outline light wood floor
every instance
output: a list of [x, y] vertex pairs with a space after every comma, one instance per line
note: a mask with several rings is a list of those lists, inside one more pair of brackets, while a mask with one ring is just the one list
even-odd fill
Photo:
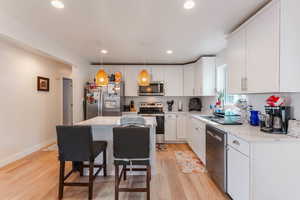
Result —
[[[57, 199], [58, 177], [58, 164], [56, 151], [39, 151], [35, 153], [0, 169], [0, 199], [7, 200], [48, 200]], [[176, 163], [174, 151], [181, 150], [190, 150], [188, 146], [183, 144], [169, 144], [167, 152], [157, 152], [157, 162], [158, 174], [153, 177], [151, 183], [151, 200], [219, 200], [228, 199], [215, 185], [211, 180], [206, 173], [198, 174], [186, 174], [182, 173]], [[94, 187], [94, 199], [103, 200], [114, 200], [114, 177], [100, 177], [96, 179]], [[69, 200], [76, 200], [87, 199], [87, 188], [83, 187], [65, 187], [64, 199]], [[121, 193], [120, 200], [140, 200], [145, 199], [145, 194], [141, 193]], [[132, 186], [144, 186], [144, 176], [137, 177], [130, 177], [124, 184]], [[87, 181], [86, 177], [80, 178], [77, 174], [69, 179], [71, 180]], [[70, 170], [70, 165], [68, 165], [67, 170]]]

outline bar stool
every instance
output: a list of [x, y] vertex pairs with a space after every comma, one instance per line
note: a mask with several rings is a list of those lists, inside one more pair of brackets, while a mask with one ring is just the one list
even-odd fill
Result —
[[[150, 184], [151, 176], [150, 153], [150, 128], [146, 127], [129, 126], [127, 127], [117, 127], [113, 128], [113, 146], [114, 154], [115, 176], [115, 200], [119, 200], [119, 192], [147, 192], [147, 200], [150, 200]], [[130, 170], [135, 171], [147, 171], [146, 188], [120, 188], [120, 183], [123, 177], [126, 181], [126, 172]], [[132, 165], [139, 166], [145, 166], [145, 168], [132, 168]], [[119, 172], [119, 166], [123, 166], [120, 174]], [[129, 164], [131, 169], [127, 168]]]
[[[85, 186], [89, 188], [89, 192], [88, 199], [92, 199], [93, 193], [93, 184], [94, 180], [102, 169], [103, 169], [104, 176], [107, 176], [106, 155], [107, 141], [93, 141], [92, 130], [91, 126], [57, 126], [57, 141], [59, 152], [60, 169], [59, 182], [59, 193], [58, 195], [59, 199], [63, 199], [63, 194], [64, 186]], [[81, 176], [83, 174], [83, 168], [89, 168], [89, 183], [69, 182], [65, 182], [68, 177], [74, 172], [79, 171]], [[65, 161], [71, 161], [78, 164], [79, 162], [79, 169], [74, 167], [74, 164], [72, 170], [65, 176]], [[103, 154], [103, 163], [100, 165], [95, 165], [94, 162], [95, 158], [101, 153]], [[90, 162], [87, 166], [82, 163], [86, 161]], [[98, 169], [94, 175], [94, 168], [98, 168]]]

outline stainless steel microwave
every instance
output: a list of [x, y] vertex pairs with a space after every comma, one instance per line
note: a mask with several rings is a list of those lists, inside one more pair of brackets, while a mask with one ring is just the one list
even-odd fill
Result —
[[151, 82], [149, 86], [139, 86], [138, 92], [139, 96], [164, 96], [164, 83], [162, 82]]

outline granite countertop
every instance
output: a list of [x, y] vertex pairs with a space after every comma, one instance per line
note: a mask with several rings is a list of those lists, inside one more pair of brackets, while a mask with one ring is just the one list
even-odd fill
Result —
[[[74, 124], [77, 125], [84, 125], [97, 126], [110, 127], [114, 126], [118, 126], [120, 125], [120, 121], [121, 117], [115, 116], [117, 117], [111, 117], [100, 116], [87, 120]], [[153, 127], [157, 125], [156, 120], [156, 118], [152, 117], [144, 117], [145, 121], [146, 121], [146, 125], [149, 126]]]
[[240, 138], [248, 142], [282, 142], [286, 141], [291, 142], [300, 142], [300, 138], [297, 138], [286, 135], [270, 134], [263, 132], [261, 132], [259, 127], [255, 127], [248, 124], [238, 125], [222, 125], [211, 121], [202, 117], [205, 115], [197, 114], [191, 114], [192, 117], [196, 119], [200, 120], [206, 123], [214, 126], [230, 134]]
[[190, 112], [184, 111], [165, 111], [165, 114], [185, 114]]

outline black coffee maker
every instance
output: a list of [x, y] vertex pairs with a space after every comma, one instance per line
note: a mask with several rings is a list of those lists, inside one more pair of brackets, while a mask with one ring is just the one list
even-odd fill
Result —
[[202, 107], [202, 103], [200, 98], [191, 98], [189, 102], [189, 111], [201, 111]]
[[262, 116], [260, 121], [261, 127], [261, 131], [270, 133], [279, 134], [287, 134], [288, 130], [288, 123], [291, 118], [291, 114], [290, 112], [291, 108], [288, 106], [265, 106], [265, 111], [266, 113], [267, 114]]
[[172, 109], [174, 102], [174, 100], [170, 100], [172, 101], [167, 101], [168, 109], [169, 112], [171, 112], [173, 108]]

